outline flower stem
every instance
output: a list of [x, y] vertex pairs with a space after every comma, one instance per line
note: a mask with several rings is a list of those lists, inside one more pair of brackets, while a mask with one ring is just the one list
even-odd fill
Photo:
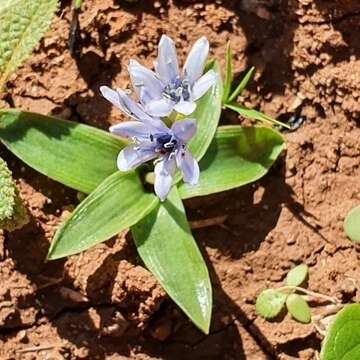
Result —
[[314, 297], [321, 298], [335, 304], [339, 304], [339, 301], [335, 298], [319, 293], [300, 287], [296, 286], [282, 286], [284, 287], [280, 287], [278, 290], [282, 291], [287, 290], [297, 291]]

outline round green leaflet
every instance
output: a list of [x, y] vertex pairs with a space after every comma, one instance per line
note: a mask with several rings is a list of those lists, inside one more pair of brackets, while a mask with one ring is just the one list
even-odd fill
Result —
[[257, 298], [256, 303], [256, 311], [258, 314], [266, 319], [271, 319], [276, 317], [280, 313], [284, 306], [286, 299], [287, 295], [281, 292], [274, 289], [267, 289], [262, 291]]
[[344, 222], [344, 227], [346, 235], [353, 241], [356, 242], [360, 242], [360, 206], [356, 206], [358, 207], [353, 208], [347, 215]]
[[297, 266], [296, 266], [288, 272], [286, 279], [286, 282], [288, 286], [300, 286], [305, 280], [307, 276], [308, 272], [308, 266], [305, 264], [301, 264]]
[[289, 312], [292, 316], [295, 319], [300, 322], [305, 323], [309, 323], [311, 320], [311, 314], [309, 306], [302, 296], [301, 296], [297, 294], [291, 294], [287, 297], [286, 301], [286, 305]]

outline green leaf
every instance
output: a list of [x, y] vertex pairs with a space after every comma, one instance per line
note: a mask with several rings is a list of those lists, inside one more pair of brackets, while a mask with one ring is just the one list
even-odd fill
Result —
[[356, 206], [358, 207], [353, 208], [347, 215], [344, 222], [344, 227], [346, 235], [353, 241], [356, 242], [360, 242], [360, 206]]
[[0, 5], [0, 16], [4, 14], [5, 11], [9, 11], [11, 7], [17, 6], [24, 0], [1, 0]]
[[75, 210], [70, 217], [60, 228], [56, 233], [48, 253], [48, 259], [52, 260], [78, 253], [110, 238], [121, 231], [133, 225], [139, 221], [151, 211], [158, 204], [158, 198], [150, 193], [144, 193], [143, 187], [137, 174], [133, 172], [124, 173], [120, 172], [116, 172], [99, 185]]
[[353, 304], [349, 305], [346, 305], [342, 310], [338, 312], [334, 321], [330, 326], [325, 337], [320, 356], [321, 360], [353, 360], [360, 359], [360, 304]]
[[89, 193], [106, 178], [117, 170], [116, 165], [116, 159], [119, 152], [126, 144], [126, 143], [101, 130], [88, 126], [37, 114], [12, 110], [0, 110], [0, 139], [9, 150], [30, 166], [43, 174], [68, 186], [85, 193]]
[[207, 334], [209, 330], [212, 306], [212, 293], [208, 270], [189, 228], [183, 205], [175, 186], [170, 193], [166, 201], [162, 203], [140, 222], [131, 228], [139, 254], [147, 267], [151, 271], [174, 302], [179, 306], [198, 328]]
[[280, 313], [284, 306], [286, 299], [287, 295], [281, 292], [274, 289], [266, 289], [260, 293], [256, 300], [256, 312], [262, 317], [266, 319], [271, 319], [276, 317]]
[[232, 53], [231, 49], [230, 40], [227, 44], [226, 49], [226, 60], [225, 79], [223, 89], [223, 93], [222, 102], [225, 103], [227, 102], [230, 94], [232, 82], [233, 81], [232, 62]]
[[33, 48], [39, 41], [50, 25], [52, 19], [58, 7], [58, 0], [24, 0], [20, 1], [16, 0], [11, 1], [7, 0], [0, 6], [0, 92], [8, 78], [21, 64], [30, 54]]
[[279, 133], [269, 128], [259, 127], [244, 128], [239, 126], [226, 126], [219, 127], [215, 137], [204, 158], [200, 162], [200, 168], [201, 170], [199, 183], [195, 186], [191, 186], [184, 184], [179, 185], [179, 191], [182, 198], [190, 198], [196, 196], [201, 196], [227, 190], [241, 186], [257, 180], [266, 174], [269, 169], [284, 148], [284, 141]]
[[230, 103], [236, 99], [242, 92], [246, 87], [251, 78], [252, 78], [255, 71], [255, 67], [251, 67], [245, 75], [234, 91], [229, 98], [227, 102]]
[[273, 125], [274, 124], [290, 129], [291, 127], [288, 125], [281, 122], [254, 109], [249, 109], [241, 105], [233, 103], [229, 104], [225, 104], [225, 107], [234, 111], [238, 113], [242, 116], [251, 119], [261, 121], [265, 123]]
[[305, 264], [300, 264], [289, 271], [287, 275], [286, 280], [287, 285], [292, 286], [300, 286], [305, 280], [308, 274], [308, 266]]
[[12, 231], [20, 228], [26, 224], [29, 220], [29, 218], [26, 210], [19, 195], [18, 190], [12, 176], [11, 172], [8, 168], [6, 162], [0, 158], [0, 229], [4, 229], [8, 231]]
[[304, 299], [303, 297], [297, 294], [291, 294], [287, 297], [286, 301], [286, 305], [289, 312], [292, 316], [295, 319], [300, 322], [305, 323], [309, 323], [311, 320], [311, 314], [310, 309], [308, 304]]
[[218, 80], [215, 86], [214, 86], [198, 101], [196, 109], [188, 118], [196, 119], [197, 125], [197, 131], [195, 136], [191, 140], [188, 145], [188, 147], [194, 157], [199, 160], [204, 156], [213, 138], [217, 128], [221, 113], [222, 85], [221, 80], [221, 76], [218, 65], [214, 62], [209, 69], [213, 69], [218, 75]]

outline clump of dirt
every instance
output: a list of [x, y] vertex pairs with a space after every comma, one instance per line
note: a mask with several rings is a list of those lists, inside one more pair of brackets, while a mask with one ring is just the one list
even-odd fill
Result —
[[[17, 180], [21, 195], [31, 215], [31, 222], [21, 230], [0, 235], [0, 359], [82, 358], [97, 359], [125, 358], [148, 359], [314, 359], [322, 338], [311, 325], [300, 325], [287, 316], [280, 322], [268, 323], [255, 314], [254, 303], [257, 294], [266, 287], [279, 287], [289, 269], [296, 264], [304, 262], [310, 266], [309, 289], [351, 301], [359, 301], [358, 281], [360, 277], [358, 248], [346, 239], [342, 227], [344, 215], [359, 202], [359, 145], [360, 47], [357, 26], [360, 16], [360, 4], [350, 0], [323, 0], [163, 1], [130, 3], [110, 0], [86, 0], [79, 17], [80, 30], [73, 57], [67, 48], [71, 13], [69, 3], [64, 1], [51, 29], [33, 55], [9, 82], [9, 90], [0, 105], [55, 115], [104, 128], [123, 119], [122, 115], [99, 95], [99, 85], [129, 88], [127, 65], [130, 58], [136, 58], [149, 67], [155, 58], [160, 35], [165, 32], [176, 41], [182, 62], [190, 46], [200, 35], [206, 35], [211, 43], [211, 55], [224, 65], [225, 43], [231, 41], [237, 78], [252, 64], [257, 68], [255, 79], [239, 100], [249, 106], [256, 106], [268, 114], [286, 120], [293, 115], [304, 117], [304, 125], [295, 132], [285, 134], [288, 149], [268, 175], [256, 183], [236, 190], [185, 202], [190, 221], [226, 216], [224, 225], [194, 230], [194, 235], [208, 264], [214, 289], [214, 309], [210, 336], [201, 334], [169, 299], [148, 271], [142, 266], [130, 237], [125, 233], [82, 254], [63, 260], [48, 263], [44, 261], [49, 244], [56, 228], [78, 203], [76, 193], [34, 172], [2, 148], [0, 155], [7, 160]], [[241, 123], [242, 119], [225, 111], [221, 123]]]

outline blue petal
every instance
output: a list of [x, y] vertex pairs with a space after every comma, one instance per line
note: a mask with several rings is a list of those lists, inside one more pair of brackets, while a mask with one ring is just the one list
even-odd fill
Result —
[[184, 66], [184, 78], [188, 80], [192, 86], [195, 81], [199, 79], [203, 73], [204, 68], [207, 60], [209, 49], [209, 43], [206, 37], [202, 37], [196, 41], [191, 50], [188, 56]]
[[174, 110], [181, 114], [185, 115], [189, 115], [195, 111], [196, 107], [196, 103], [192, 101], [181, 101], [174, 105]]
[[162, 96], [163, 85], [154, 72], [148, 69], [140, 64], [134, 60], [130, 60], [129, 64], [128, 69], [133, 86], [141, 100], [141, 89], [144, 88], [146, 92], [146, 94], [150, 95], [152, 99], [160, 99]]
[[101, 86], [100, 91], [104, 98], [111, 102], [111, 103], [122, 111], [127, 115], [137, 120], [148, 121], [153, 120], [146, 113], [143, 109], [141, 105], [132, 100], [130, 96], [125, 93], [125, 91], [119, 89], [117, 90], [113, 90], [106, 86]]
[[163, 99], [153, 100], [151, 101], [146, 104], [145, 108], [148, 114], [158, 117], [162, 117], [170, 115], [173, 110], [174, 106], [174, 104], [169, 100], [162, 98]]
[[154, 169], [155, 177], [154, 189], [156, 194], [160, 199], [161, 201], [165, 200], [171, 188], [173, 177], [176, 170], [176, 162], [175, 158], [170, 158], [165, 157], [156, 164]]
[[175, 136], [183, 142], [186, 143], [195, 135], [197, 128], [196, 122], [193, 120], [187, 119], [183, 119], [185, 120], [175, 122], [172, 126], [171, 130], [172, 130]]
[[128, 171], [135, 168], [141, 164], [157, 157], [157, 153], [155, 151], [155, 147], [151, 145], [142, 146], [141, 144], [139, 145], [130, 145], [124, 148], [119, 154], [117, 160], [117, 166], [120, 171]]
[[128, 122], [123, 122], [110, 127], [110, 132], [121, 137], [128, 138], [132, 139], [133, 138], [140, 140], [148, 140], [150, 136], [151, 130], [147, 125], [141, 122], [137, 121], [126, 121]]
[[198, 163], [193, 157], [191, 153], [187, 150], [186, 149], [184, 153], [178, 152], [176, 160], [177, 164], [181, 171], [183, 179], [184, 182], [187, 183], [191, 185], [195, 185], [198, 183], [199, 179], [200, 172]]
[[159, 43], [157, 60], [155, 64], [155, 68], [157, 73], [163, 82], [167, 84], [171, 83], [175, 78], [179, 77], [179, 71], [177, 59], [176, 50], [174, 43], [168, 36], [162, 35], [161, 39]]
[[195, 101], [202, 97], [212, 86], [216, 84], [217, 78], [215, 71], [211, 70], [210, 69], [207, 73], [202, 76], [195, 82], [193, 87], [192, 90], [192, 99]]

